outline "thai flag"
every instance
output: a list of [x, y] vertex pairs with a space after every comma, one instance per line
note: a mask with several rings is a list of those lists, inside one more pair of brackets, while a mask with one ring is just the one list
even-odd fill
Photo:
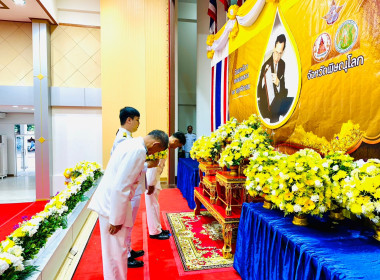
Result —
[[230, 5], [230, 0], [220, 0], [224, 6], [225, 11], [227, 12]]
[[229, 119], [228, 102], [228, 55], [214, 65], [211, 70], [211, 131], [216, 130], [221, 124], [225, 124]]
[[209, 17], [210, 15], [210, 25], [209, 29], [211, 34], [216, 34], [217, 32], [217, 7], [216, 0], [210, 0], [209, 2], [208, 13]]
[[246, 1], [244, 0], [237, 0], [237, 5], [240, 6]]

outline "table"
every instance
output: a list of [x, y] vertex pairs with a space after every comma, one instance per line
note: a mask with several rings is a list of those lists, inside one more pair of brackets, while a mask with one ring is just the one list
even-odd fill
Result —
[[226, 215], [230, 216], [232, 212], [232, 207], [237, 207], [241, 208], [243, 202], [245, 202], [248, 195], [245, 186], [246, 177], [241, 175], [237, 176], [231, 176], [229, 171], [221, 171], [216, 174], [216, 180], [217, 202], [218, 205], [223, 205], [224, 203]]
[[210, 197], [203, 194], [203, 190], [201, 187], [197, 187], [194, 191], [195, 201], [197, 206], [194, 211], [195, 216], [200, 214], [201, 204], [203, 204], [208, 211], [219, 223], [222, 226], [223, 232], [224, 245], [222, 250], [224, 258], [232, 258], [232, 231], [238, 227], [240, 216], [241, 209], [233, 209], [230, 216], [225, 215], [225, 208], [221, 206], [215, 204], [211, 204]]
[[194, 187], [198, 186], [199, 182], [199, 178], [198, 163], [197, 161], [190, 158], [178, 158], [177, 179], [177, 187], [181, 192], [183, 196], [187, 201], [190, 208], [193, 209], [195, 208], [194, 195]]
[[292, 224], [292, 217], [284, 217], [283, 212], [276, 210], [268, 210], [263, 208], [261, 203], [243, 203], [234, 259], [234, 267], [239, 273], [243, 279], [261, 279], [265, 280], [290, 279], [380, 279], [380, 243], [371, 237], [375, 232], [369, 228], [364, 227], [361, 223], [347, 220], [332, 228], [330, 224], [317, 219], [309, 218], [309, 226], [305, 227], [296, 226]]

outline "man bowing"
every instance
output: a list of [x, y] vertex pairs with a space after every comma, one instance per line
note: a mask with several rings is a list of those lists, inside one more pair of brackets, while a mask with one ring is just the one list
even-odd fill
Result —
[[128, 254], [130, 247], [129, 237], [132, 229], [133, 223], [131, 202], [144, 166], [146, 156], [167, 149], [169, 140], [165, 132], [158, 130], [154, 130], [144, 137], [140, 137], [132, 139], [120, 143], [113, 152], [103, 177], [88, 207], [99, 214], [99, 223], [101, 235], [101, 239], [104, 279], [109, 280], [120, 280], [127, 279], [127, 272]]

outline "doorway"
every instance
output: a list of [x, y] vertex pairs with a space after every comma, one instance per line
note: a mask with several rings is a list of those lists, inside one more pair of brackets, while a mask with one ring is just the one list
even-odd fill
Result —
[[34, 129], [34, 125], [30, 124], [16, 124], [15, 127], [16, 165], [16, 176], [35, 176], [35, 142]]

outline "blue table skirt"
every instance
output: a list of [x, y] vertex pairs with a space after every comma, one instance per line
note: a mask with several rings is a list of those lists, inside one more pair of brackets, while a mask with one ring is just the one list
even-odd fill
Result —
[[268, 210], [263, 208], [261, 203], [244, 203], [239, 225], [234, 262], [234, 267], [243, 279], [283, 280], [290, 279], [380, 279], [380, 243], [372, 238], [374, 231], [365, 227], [359, 222], [347, 220], [336, 226], [332, 227], [332, 223], [327, 223], [317, 219], [309, 218], [309, 226], [305, 227], [292, 225], [292, 217], [284, 217], [283, 212], [276, 210]]
[[183, 197], [187, 200], [189, 208], [193, 209], [195, 208], [194, 193], [194, 187], [198, 186], [200, 181], [198, 167], [199, 163], [197, 161], [190, 158], [178, 158], [177, 179], [177, 187], [181, 190]]

